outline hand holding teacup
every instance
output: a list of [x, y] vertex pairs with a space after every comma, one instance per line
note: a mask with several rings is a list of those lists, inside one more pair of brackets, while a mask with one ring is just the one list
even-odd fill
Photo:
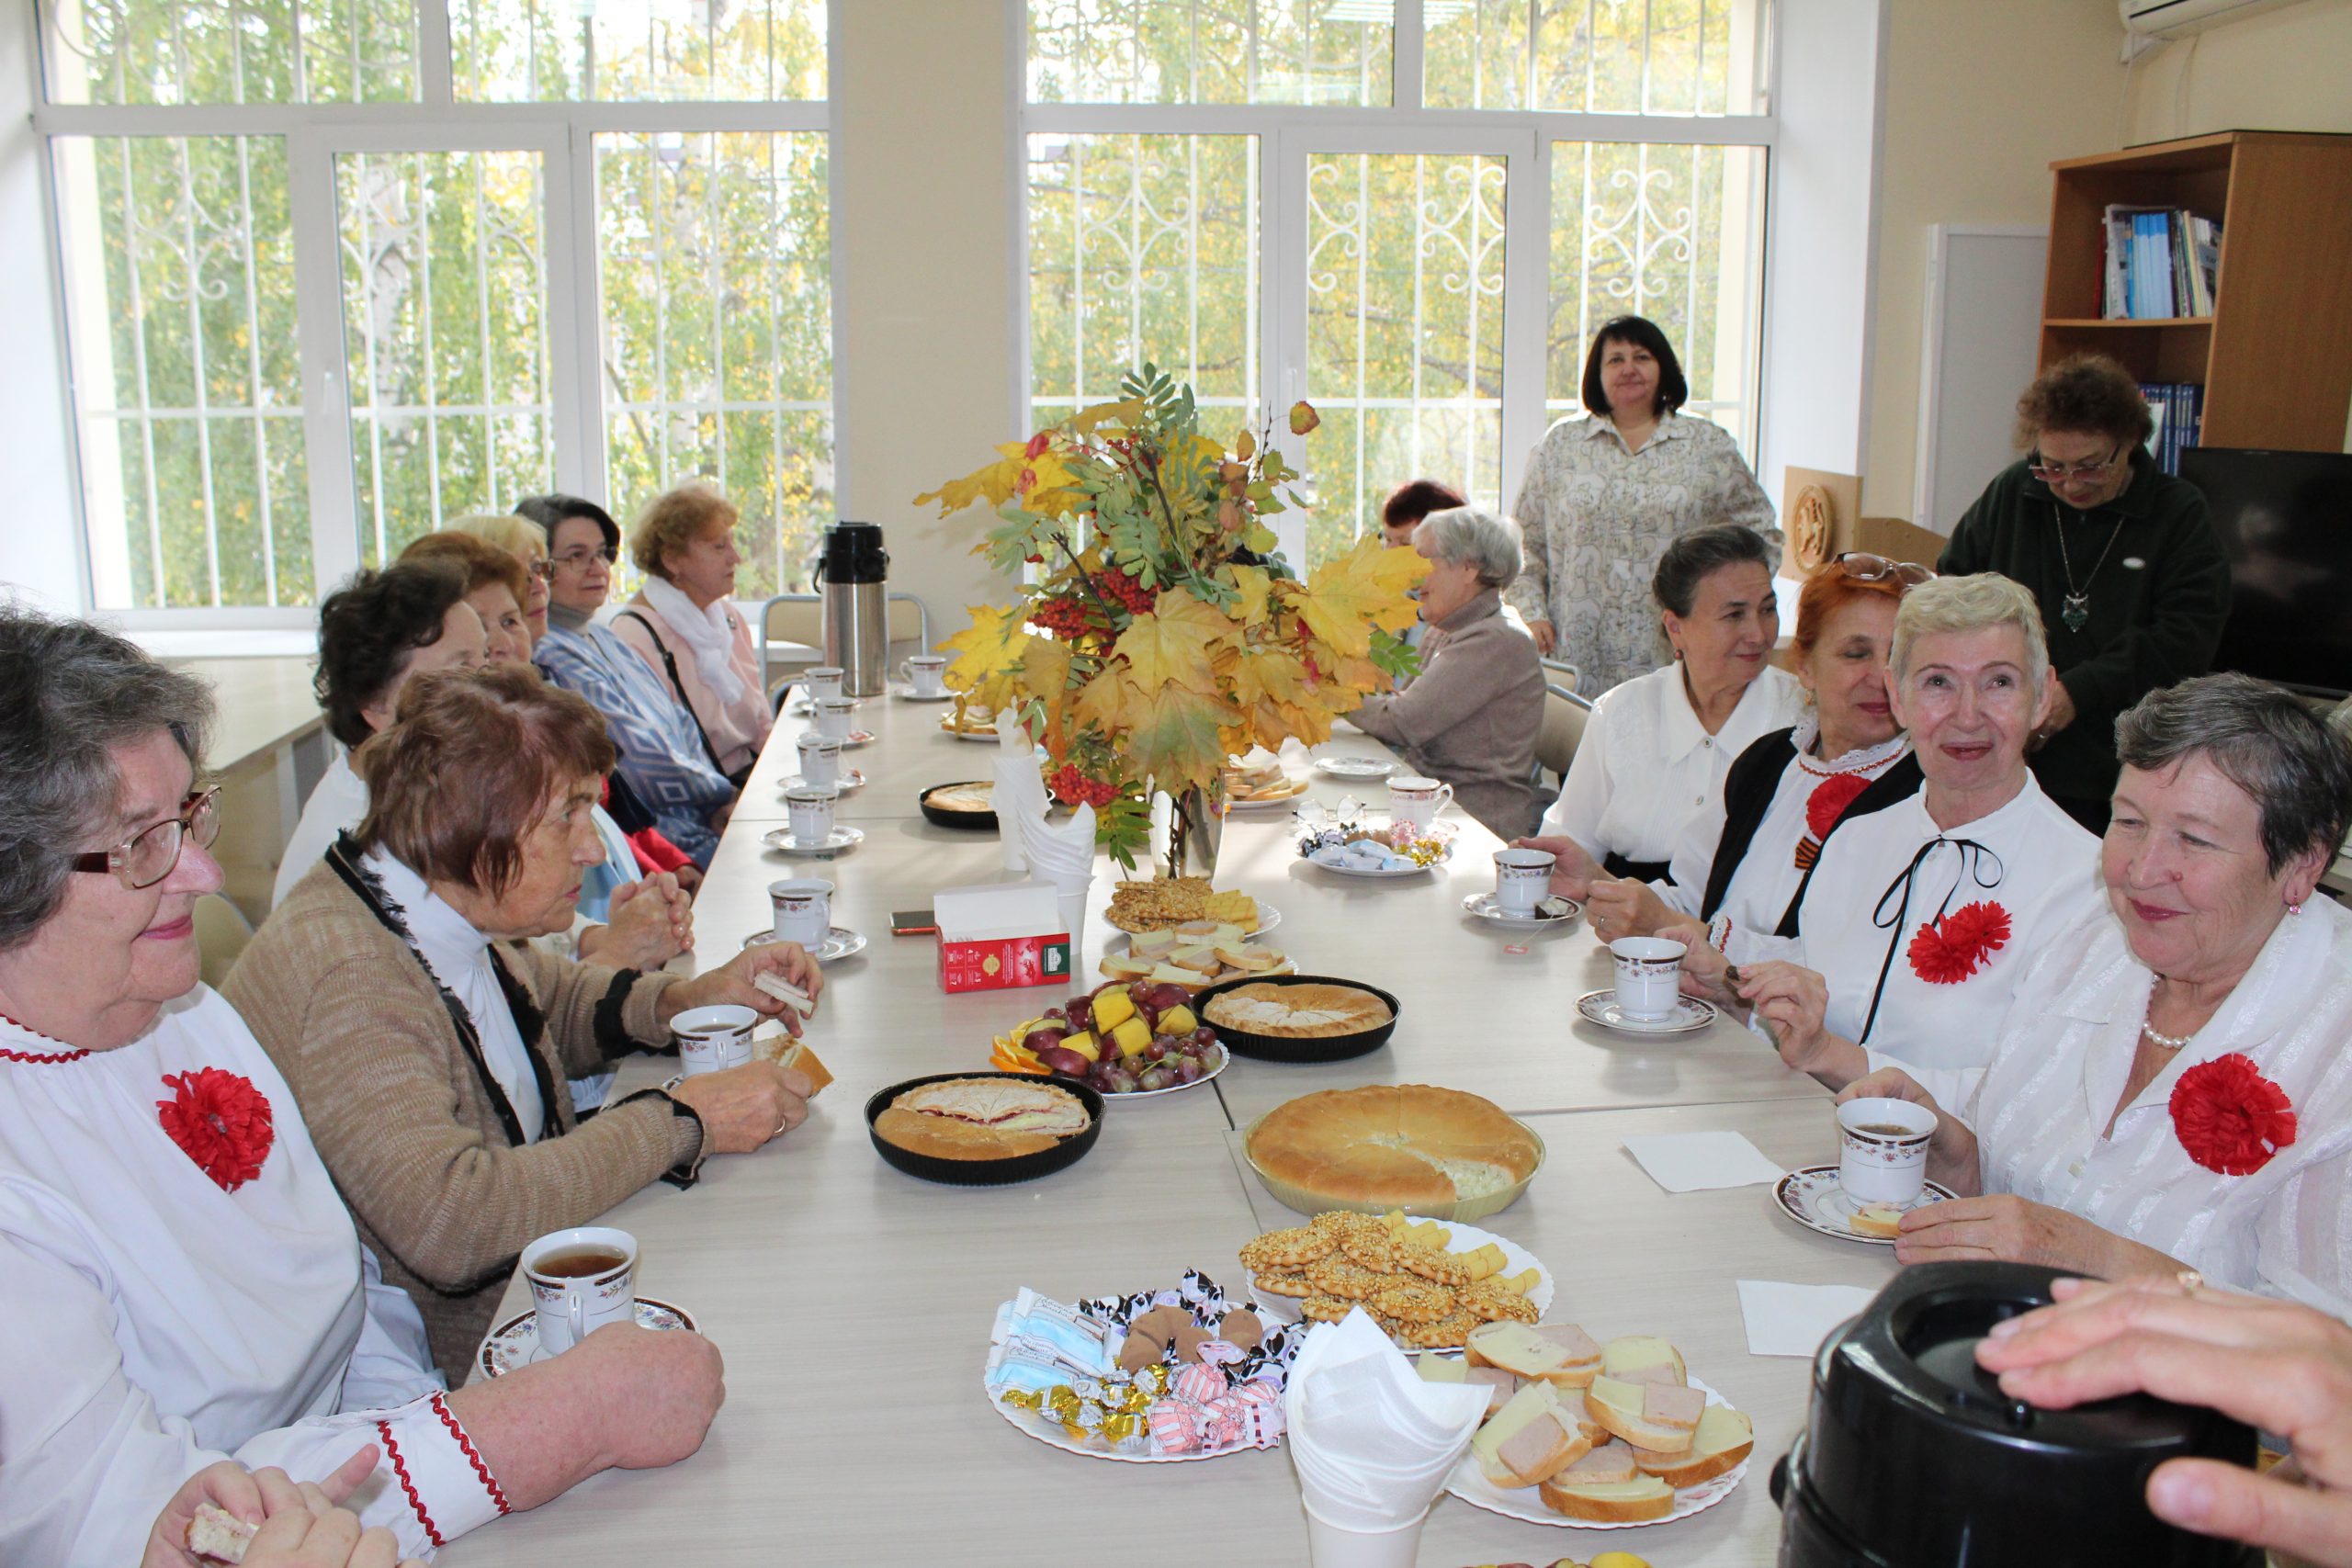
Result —
[[1536, 850], [1551, 853], [1555, 857], [1549, 887], [1553, 894], [1583, 904], [1588, 899], [1593, 880], [1606, 874], [1576, 840], [1564, 836], [1533, 836], [1513, 840], [1513, 848]]
[[1660, 928], [1676, 918], [1648, 884], [1634, 878], [1600, 877], [1591, 881], [1584, 909], [1595, 935], [1605, 942], [1623, 937], [1658, 935]]
[[1687, 950], [1681, 967], [1679, 987], [1682, 994], [1697, 998], [1721, 1008], [1736, 1008], [1741, 1000], [1732, 989], [1729, 978], [1731, 966], [1724, 954], [1713, 947], [1705, 926], [1697, 920], [1683, 919], [1665, 921], [1652, 934], [1658, 938], [1681, 943]]

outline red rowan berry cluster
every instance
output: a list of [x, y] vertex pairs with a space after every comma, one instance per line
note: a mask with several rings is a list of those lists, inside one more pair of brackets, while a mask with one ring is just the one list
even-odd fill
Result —
[[1053, 792], [1063, 802], [1072, 805], [1089, 805], [1101, 808], [1118, 797], [1122, 792], [1118, 785], [1089, 779], [1081, 775], [1074, 764], [1065, 763], [1048, 780]]

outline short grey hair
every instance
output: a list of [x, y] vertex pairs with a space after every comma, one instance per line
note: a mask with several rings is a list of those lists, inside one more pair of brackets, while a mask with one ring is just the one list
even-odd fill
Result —
[[50, 617], [17, 605], [0, 602], [0, 953], [20, 946], [53, 916], [62, 900], [73, 860], [114, 811], [121, 787], [115, 750], [166, 730], [192, 762], [199, 765], [215, 704], [206, 683], [154, 661], [130, 641], [86, 622]]
[[1904, 595], [1896, 614], [1889, 658], [1889, 670], [1899, 684], [1906, 676], [1914, 646], [1920, 637], [1939, 633], [1963, 633], [2009, 625], [2018, 627], [2026, 644], [2029, 689], [2038, 697], [2044, 688], [2050, 667], [2044, 622], [2034, 595], [2022, 585], [1998, 573], [1986, 573], [1939, 577], [1910, 588]]
[[1472, 505], [1431, 512], [1420, 522], [1413, 543], [1435, 562], [1471, 564], [1482, 587], [1500, 589], [1511, 583], [1521, 570], [1522, 556], [1518, 525]]
[[2315, 847], [2332, 850], [2344, 840], [2352, 808], [2352, 745], [2290, 693], [2238, 672], [2199, 676], [2151, 693], [2118, 719], [2114, 731], [2120, 762], [2142, 772], [2155, 772], [2194, 756], [2202, 756], [2256, 804], [2261, 839], [2272, 877]]

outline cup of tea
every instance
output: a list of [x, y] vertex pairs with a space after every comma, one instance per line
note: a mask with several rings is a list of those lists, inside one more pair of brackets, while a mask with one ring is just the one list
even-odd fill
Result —
[[1451, 785], [1430, 778], [1410, 775], [1402, 775], [1390, 778], [1387, 786], [1392, 821], [1411, 821], [1417, 828], [1427, 829], [1445, 806], [1452, 802], [1454, 793]]
[[819, 878], [799, 878], [776, 881], [769, 885], [775, 936], [812, 950], [819, 946], [830, 932], [830, 902], [835, 887], [831, 882]]
[[1684, 943], [1656, 937], [1621, 938], [1609, 944], [1615, 968], [1615, 998], [1621, 1012], [1629, 1019], [1650, 1021], [1669, 1018], [1676, 1010], [1681, 964], [1687, 951]]
[[835, 695], [818, 698], [816, 703], [817, 734], [839, 742], [847, 739], [852, 729], [852, 716], [860, 705], [856, 699]]
[[1838, 1105], [1836, 1114], [1841, 1141], [1840, 1184], [1845, 1194], [1858, 1202], [1911, 1203], [1919, 1197], [1924, 1188], [1926, 1161], [1937, 1118], [1927, 1107], [1895, 1098], [1860, 1098]]
[[1496, 902], [1506, 912], [1530, 916], [1548, 894], [1549, 881], [1557, 857], [1551, 852], [1522, 848], [1506, 848], [1494, 852], [1497, 879]]
[[840, 697], [842, 694], [845, 671], [842, 667], [820, 666], [809, 668], [802, 672], [800, 683], [812, 705], [830, 697]]
[[797, 843], [808, 846], [821, 845], [831, 837], [834, 828], [834, 807], [838, 791], [835, 786], [803, 784], [785, 792], [791, 836]]
[[530, 1243], [521, 1253], [521, 1264], [532, 1294], [540, 1347], [550, 1355], [567, 1350], [601, 1326], [632, 1320], [635, 1302], [633, 1276], [639, 1251], [635, 1238], [627, 1232], [610, 1227], [577, 1227], [550, 1233]]
[[823, 786], [836, 785], [839, 781], [842, 743], [839, 739], [811, 731], [804, 731], [794, 739], [800, 767], [800, 777], [803, 784]]
[[730, 1004], [716, 1004], [680, 1011], [670, 1022], [684, 1076], [691, 1077], [746, 1065], [752, 1059], [752, 1037], [760, 1017], [752, 1008]]
[[919, 654], [910, 657], [900, 669], [915, 695], [928, 697], [943, 696], [946, 694], [944, 672], [948, 660], [944, 656], [931, 654]]

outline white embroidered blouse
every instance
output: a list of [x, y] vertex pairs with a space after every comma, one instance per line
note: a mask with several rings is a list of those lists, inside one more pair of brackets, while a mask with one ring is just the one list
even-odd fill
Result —
[[1577, 666], [1581, 692], [1594, 696], [1654, 668], [1668, 653], [1650, 585], [1658, 558], [1672, 538], [1702, 527], [1736, 523], [1759, 530], [1777, 547], [1774, 509], [1727, 433], [1708, 421], [1669, 412], [1638, 451], [1630, 450], [1611, 421], [1591, 416], [1564, 420], [1551, 426], [1532, 454], [1513, 515], [1522, 529], [1523, 567], [1506, 598], [1527, 620], [1549, 620], [1557, 637], [1552, 658]]
[[[1943, 1100], [1976, 1130], [1984, 1191], [2007, 1192], [2067, 1211], [2178, 1259], [2218, 1283], [2301, 1302], [2339, 1318], [2352, 1314], [2352, 915], [2322, 895], [2279, 922], [2245, 976], [2203, 1028], [2106, 1129], [2128, 1078], [2154, 975], [2132, 956], [2120, 924], [2104, 908], [2059, 938], [2027, 976], [1997, 1033], [1995, 1055], [1970, 1100]], [[2233, 1053], [2285, 1092], [2296, 1117], [2295, 1139], [2251, 1174], [2227, 1175], [2200, 1166], [2181, 1144], [2168, 1102], [2183, 1075]], [[1921, 1079], [1935, 1093], [1956, 1086]]]
[[[349, 1502], [367, 1523], [393, 1529], [404, 1556], [418, 1555], [506, 1511], [503, 1495], [444, 1400], [418, 1314], [404, 1293], [383, 1284], [306, 1132], [294, 1097], [234, 1010], [201, 986], [164, 1010], [147, 1035], [118, 1050], [85, 1053], [0, 1018], [0, 1563], [134, 1565], [160, 1511], [188, 1475], [225, 1457], [318, 1481], [371, 1441], [380, 1450], [377, 1472]], [[205, 1067], [237, 1076], [268, 1102], [272, 1128], [257, 1171], [225, 1187], [167, 1132], [161, 1111]]]
[[1598, 862], [1614, 853], [1632, 863], [1668, 863], [1691, 818], [1713, 807], [1720, 824], [1723, 778], [1736, 756], [1765, 733], [1792, 726], [1803, 713], [1803, 690], [1792, 675], [1769, 666], [1752, 682], [1717, 734], [1709, 735], [1691, 706], [1678, 662], [1655, 670], [1608, 691], [1596, 703], [1558, 796], [1541, 821], [1539, 835], [1571, 837]]

